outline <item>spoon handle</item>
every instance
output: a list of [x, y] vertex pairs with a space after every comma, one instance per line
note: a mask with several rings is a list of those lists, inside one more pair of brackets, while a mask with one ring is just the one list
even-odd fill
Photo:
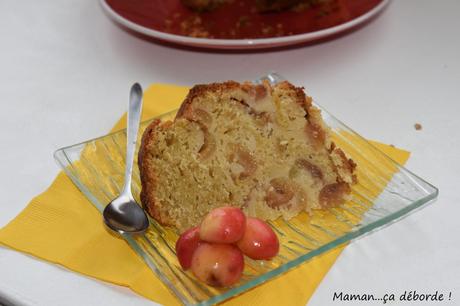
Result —
[[131, 186], [132, 172], [133, 164], [138, 132], [139, 128], [140, 118], [142, 106], [142, 96], [143, 94], [141, 86], [136, 82], [131, 88], [130, 92], [130, 96], [128, 109], [127, 120], [127, 141], [126, 160], [125, 179], [125, 183], [122, 194], [129, 195], [132, 199]]

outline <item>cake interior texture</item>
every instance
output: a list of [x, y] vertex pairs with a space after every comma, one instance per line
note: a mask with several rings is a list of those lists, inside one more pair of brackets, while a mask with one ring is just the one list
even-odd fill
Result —
[[199, 224], [204, 216], [214, 208], [224, 206], [238, 206], [248, 215], [271, 221], [279, 217], [289, 219], [303, 211], [309, 212], [313, 209], [325, 209], [343, 204], [350, 193], [352, 184], [356, 183], [355, 164], [331, 141], [329, 128], [325, 125], [318, 110], [302, 90], [285, 81], [272, 87], [268, 84], [237, 83], [229, 82], [195, 86], [184, 101], [174, 121], [161, 122], [157, 120], [151, 123], [144, 133], [139, 156], [139, 163], [142, 185], [141, 200], [147, 212], [162, 224], [174, 226], [180, 231]]

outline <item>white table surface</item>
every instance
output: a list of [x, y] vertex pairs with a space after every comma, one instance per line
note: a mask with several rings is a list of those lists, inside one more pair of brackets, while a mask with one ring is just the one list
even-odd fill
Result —
[[[452, 292], [451, 301], [424, 303], [419, 305], [460, 305], [460, 195], [458, 173], [460, 173], [460, 93], [460, 0], [395, 0], [381, 16], [366, 27], [339, 39], [313, 46], [274, 52], [243, 54], [220, 54], [181, 50], [155, 44], [131, 35], [113, 24], [103, 13], [97, 1], [84, 0], [36, 1], [1, 0], [0, 5], [0, 133], [1, 145], [0, 164], [1, 203], [0, 226], [5, 225], [21, 211], [32, 197], [45, 189], [59, 171], [52, 157], [52, 152], [59, 147], [105, 134], [125, 110], [129, 86], [136, 80], [145, 85], [161, 82], [189, 85], [196, 83], [231, 79], [240, 80], [253, 79], [274, 69], [296, 84], [303, 85], [318, 102], [364, 136], [410, 150], [412, 154], [407, 167], [440, 188], [438, 201], [395, 224], [353, 243], [347, 247], [314, 294], [309, 305], [354, 305], [350, 302], [332, 302], [333, 292], [383, 295], [387, 293], [401, 294], [406, 290], [416, 290], [421, 293]], [[97, 281], [0, 246], [0, 303], [28, 305], [153, 305], [149, 301], [122, 288]], [[413, 128], [417, 121], [424, 127], [420, 132]], [[309, 277], [305, 274], [305, 287]], [[380, 305], [381, 301], [368, 304]]]

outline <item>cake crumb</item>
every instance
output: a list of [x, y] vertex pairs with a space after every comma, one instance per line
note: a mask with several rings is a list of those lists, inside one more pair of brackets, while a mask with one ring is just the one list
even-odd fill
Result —
[[422, 125], [419, 123], [415, 123], [414, 126], [415, 130], [422, 130]]

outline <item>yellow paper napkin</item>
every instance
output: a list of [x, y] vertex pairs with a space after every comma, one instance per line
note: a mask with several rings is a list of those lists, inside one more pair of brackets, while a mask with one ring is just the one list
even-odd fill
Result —
[[[142, 296], [164, 305], [176, 305], [180, 303], [124, 240], [109, 234], [103, 225], [101, 215], [62, 171], [45, 192], [31, 200], [29, 204], [19, 215], [0, 231], [0, 243], [8, 247], [63, 266], [76, 272], [108, 282], [128, 287]], [[343, 246], [334, 249], [303, 264], [279, 277], [225, 302], [228, 305], [305, 305], [322, 279], [343, 249]], [[145, 92], [142, 118], [144, 120], [177, 108], [188, 92], [188, 88], [170, 85], [153, 85]], [[378, 143], [373, 143], [379, 148], [399, 163], [405, 163], [409, 156], [409, 152]], [[124, 128], [126, 123], [126, 115], [115, 126], [112, 131]]]

